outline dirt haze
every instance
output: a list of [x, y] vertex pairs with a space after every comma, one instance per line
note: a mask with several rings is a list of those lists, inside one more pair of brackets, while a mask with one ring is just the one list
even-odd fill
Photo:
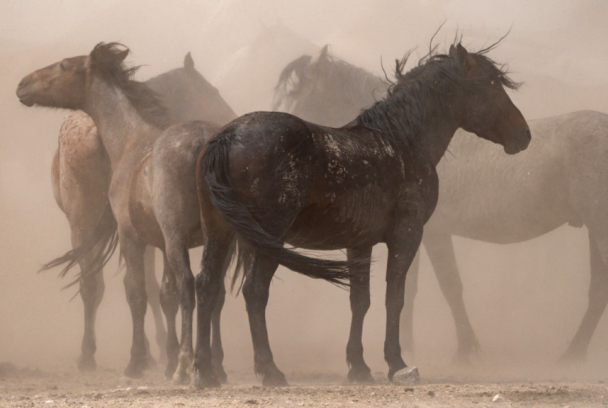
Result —
[[[396, 1], [241, 1], [233, 0], [150, 2], [90, 1], [65, 0], [57, 2], [31, 1], [5, 3], [0, 18], [0, 130], [0, 335], [0, 362], [12, 362], [18, 369], [41, 370], [44, 375], [0, 378], [0, 405], [45, 405], [35, 394], [54, 400], [66, 392], [69, 401], [100, 407], [115, 397], [90, 395], [119, 387], [118, 379], [129, 358], [131, 319], [116, 261], [105, 267], [106, 291], [97, 319], [97, 360], [100, 372], [87, 379], [74, 372], [83, 329], [82, 304], [72, 290], [62, 291], [63, 282], [52, 271], [37, 276], [36, 271], [45, 262], [71, 249], [68, 223], [54, 202], [50, 181], [50, 168], [64, 111], [22, 107], [14, 94], [19, 79], [32, 71], [69, 56], [87, 54], [97, 42], [121, 41], [133, 50], [128, 62], [144, 65], [136, 77], [141, 80], [181, 65], [184, 55], [191, 50], [197, 69], [216, 86], [239, 115], [254, 110], [268, 110], [278, 74], [288, 61], [330, 43], [333, 54], [381, 75], [381, 59], [387, 69], [407, 50], [418, 46], [413, 56], [423, 56], [437, 27], [447, 20], [436, 41], [447, 46], [457, 32], [464, 35], [463, 44], [477, 50], [512, 31], [490, 57], [509, 64], [514, 79], [526, 83], [512, 98], [528, 120], [584, 109], [608, 111], [608, 27], [605, 23], [608, 7], [604, 1], [539, 1], [531, 3], [441, 0]], [[280, 267], [272, 286], [267, 315], [270, 336], [276, 363], [293, 380], [309, 385], [313, 378], [327, 378], [328, 387], [286, 391], [251, 388], [255, 383], [251, 342], [243, 298], [228, 296], [222, 322], [227, 372], [235, 378], [233, 387], [201, 394], [188, 389], [173, 390], [152, 372], [149, 392], [137, 394], [143, 405], [163, 406], [166, 397], [188, 406], [202, 396], [219, 407], [233, 397], [233, 405], [312, 404], [320, 398], [333, 405], [366, 406], [372, 391], [392, 406], [426, 406], [491, 405], [487, 394], [504, 393], [515, 407], [528, 401], [520, 395], [541, 396], [537, 406], [598, 406], [607, 390], [596, 382], [608, 379], [608, 323], [602, 318], [590, 346], [588, 360], [580, 367], [564, 369], [555, 364], [577, 329], [586, 307], [589, 282], [589, 253], [586, 230], [563, 227], [541, 238], [520, 244], [497, 246], [455, 237], [456, 253], [465, 289], [465, 302], [483, 352], [466, 369], [451, 364], [456, 345], [453, 320], [425, 255], [422, 260], [415, 314], [415, 354], [405, 360], [419, 366], [424, 382], [480, 382], [471, 389], [438, 385], [422, 385], [412, 393], [421, 400], [395, 396], [394, 387], [380, 386], [371, 388], [341, 387], [339, 378], [346, 375], [345, 350], [350, 322], [348, 293], [326, 284], [304, 279]], [[364, 328], [365, 357], [373, 372], [387, 373], [383, 358], [386, 246], [378, 245], [374, 251], [371, 306]], [[575, 381], [561, 400], [551, 397], [561, 385], [520, 385], [529, 381]], [[430, 397], [429, 391], [442, 395], [451, 388], [460, 402]], [[201, 250], [191, 251], [196, 274]], [[507, 380], [511, 385], [488, 387], [487, 383]], [[148, 336], [153, 339], [152, 319], [148, 311]], [[334, 397], [344, 391], [346, 400], [334, 404]], [[158, 276], [162, 259], [157, 254]], [[13, 395], [29, 399], [8, 400]], [[59, 384], [59, 390], [44, 388]]]

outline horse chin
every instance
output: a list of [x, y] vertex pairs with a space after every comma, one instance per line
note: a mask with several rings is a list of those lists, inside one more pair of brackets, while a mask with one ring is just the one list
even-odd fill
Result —
[[28, 107], [32, 107], [35, 103], [33, 100], [26, 98], [28, 97], [24, 97], [19, 99], [19, 101], [24, 105]]
[[516, 143], [510, 143], [505, 145], [504, 146], [504, 150], [506, 154], [513, 155], [518, 153], [522, 151], [523, 149]]

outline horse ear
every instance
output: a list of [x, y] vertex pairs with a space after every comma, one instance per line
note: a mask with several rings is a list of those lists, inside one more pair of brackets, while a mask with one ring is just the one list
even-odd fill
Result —
[[310, 64], [311, 65], [315, 64], [321, 60], [327, 58], [329, 54], [329, 44], [326, 44], [320, 51], [316, 56], [311, 59]]
[[128, 55], [130, 51], [129, 49], [125, 49], [125, 50], [118, 52], [116, 56], [117, 60], [121, 63], [125, 60]]
[[470, 67], [470, 60], [469, 62], [470, 57], [468, 52], [459, 42], [456, 47], [456, 52], [460, 61], [462, 64], [464, 68], [468, 70]]
[[456, 55], [456, 47], [452, 44], [451, 46], [450, 44], [449, 55], [452, 56]]
[[188, 52], [185, 57], [184, 60], [184, 68], [189, 71], [194, 71], [195, 69], [195, 64], [191, 56], [191, 54], [192, 53]]

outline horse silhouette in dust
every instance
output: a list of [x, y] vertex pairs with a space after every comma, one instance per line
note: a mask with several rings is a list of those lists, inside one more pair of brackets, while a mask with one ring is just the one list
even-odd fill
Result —
[[[95, 321], [96, 312], [104, 292], [104, 285], [101, 260], [105, 251], [112, 251], [116, 241], [109, 241], [110, 235], [96, 228], [99, 224], [113, 228], [115, 221], [108, 202], [108, 192], [112, 174], [109, 158], [92, 119], [82, 111], [69, 112], [64, 120], [59, 133], [58, 148], [54, 155], [51, 174], [54, 197], [60, 209], [64, 212], [70, 226], [73, 251], [44, 265], [43, 271], [65, 263], [62, 275], [66, 274], [71, 267], [80, 264], [82, 270], [99, 269], [99, 273], [86, 274], [80, 281], [80, 295], [84, 303], [85, 326], [78, 366], [81, 371], [93, 371], [96, 367], [94, 355], [96, 350]], [[159, 95], [167, 108], [172, 121], [176, 123], [198, 119], [222, 125], [237, 117], [211, 84], [195, 69], [192, 57], [189, 52], [185, 57], [183, 68], [175, 69], [146, 81], [147, 85]], [[166, 334], [159, 298], [159, 287], [154, 270], [154, 252], [149, 248], [145, 255], [146, 289], [149, 304], [153, 313], [156, 329], [156, 340], [161, 351], [161, 361], [166, 361]], [[107, 240], [99, 243], [96, 233]]]
[[[605, 204], [608, 199], [608, 169], [604, 159], [608, 152], [608, 114], [590, 111], [582, 111], [529, 122], [535, 141], [525, 152], [514, 157], [502, 156], [492, 144], [480, 141], [460, 129], [450, 145], [451, 154], [442, 159], [437, 168], [440, 180], [439, 199], [434, 215], [425, 226], [423, 242], [441, 288], [454, 317], [458, 344], [455, 361], [466, 362], [480, 347], [464, 305], [462, 283], [458, 271], [452, 239], [454, 235], [491, 243], [503, 244], [521, 242], [541, 236], [565, 224], [577, 227], [586, 226], [589, 230], [591, 277], [588, 308], [572, 341], [562, 357], [564, 361], [584, 359], [591, 339], [608, 301], [608, 237], [605, 225], [608, 221]], [[338, 126], [374, 101], [374, 95], [385, 92], [380, 78], [329, 55], [327, 46], [317, 57], [304, 56], [287, 65], [281, 75], [275, 91], [275, 106], [308, 120], [330, 126]], [[413, 304], [417, 289], [418, 261], [417, 256], [408, 272], [403, 319], [403, 333], [408, 347], [413, 350]], [[361, 83], [378, 83], [372, 90], [361, 87]], [[366, 81], [354, 80], [356, 72], [368, 77]], [[350, 79], [339, 82], [329, 80], [337, 75]], [[348, 101], [339, 108], [335, 103], [341, 99]]]
[[[216, 124], [198, 121], [172, 125], [174, 120], [154, 91], [144, 84], [131, 79], [137, 68], [126, 68], [123, 62], [130, 51], [117, 43], [96, 45], [90, 55], [68, 58], [26, 76], [17, 87], [17, 95], [23, 104], [80, 110], [88, 114], [96, 125], [99, 139], [107, 154], [112, 172], [108, 191], [109, 205], [105, 210], [115, 216], [100, 219], [95, 227], [94, 241], [86, 243], [91, 249], [113, 241], [116, 233], [126, 266], [125, 287], [133, 321], [133, 338], [130, 361], [124, 373], [130, 377], [141, 377], [147, 365], [144, 320], [147, 299], [144, 266], [144, 252], [147, 245], [162, 249], [164, 256], [164, 269], [160, 295], [160, 301], [168, 326], [167, 350], [168, 360], [166, 375], [181, 384], [189, 381], [188, 369], [192, 358], [192, 316], [194, 305], [194, 277], [190, 269], [188, 249], [201, 245], [203, 241], [196, 188], [195, 165], [200, 150], [219, 128]], [[214, 367], [218, 376], [226, 379], [221, 362], [223, 355], [219, 341], [219, 307], [214, 316]], [[104, 250], [95, 263], [81, 272], [81, 281], [93, 281], [112, 251]], [[220, 108], [209, 105], [211, 111], [224, 112], [226, 116], [214, 116], [219, 121], [227, 121], [234, 115], [225, 104]], [[181, 346], [177, 338], [175, 317], [180, 307], [182, 311], [182, 331]], [[167, 98], [174, 86], [156, 88]], [[189, 94], [177, 92], [175, 96], [180, 99]], [[201, 115], [194, 110], [191, 115]]]
[[[362, 333], [363, 319], [370, 305], [369, 278], [372, 246], [383, 241], [388, 247], [386, 302], [387, 321], [384, 351], [389, 368], [388, 380], [406, 368], [399, 342], [399, 322], [404, 300], [405, 276], [420, 244], [424, 225], [432, 215], [438, 198], [438, 176], [435, 168], [457, 129], [461, 127], [503, 146], [506, 153], [515, 154], [528, 147], [531, 137], [527, 123], [503, 89], [516, 87], [504, 71], [485, 55], [492, 47], [470, 54], [460, 43], [450, 46], [449, 54], [430, 54], [408, 73], [402, 73], [408, 56], [397, 62], [395, 84], [390, 87], [385, 97], [340, 129], [313, 124], [286, 113], [258, 112], [242, 116], [228, 124], [207, 146], [197, 167], [202, 220], [206, 234], [201, 273], [197, 277], [198, 333], [195, 357], [195, 384], [201, 388], [219, 384], [213, 373], [210, 344], [210, 317], [219, 292], [223, 263], [236, 233], [254, 247], [253, 263], [243, 287], [254, 348], [255, 370], [264, 385], [286, 385], [285, 375], [275, 365], [269, 343], [265, 315], [270, 283], [279, 264], [308, 276], [346, 285], [349, 279], [352, 321], [347, 350], [350, 381], [372, 382], [371, 373], [363, 358]], [[310, 258], [283, 247], [284, 243], [304, 248], [325, 250], [347, 248], [347, 262]]]

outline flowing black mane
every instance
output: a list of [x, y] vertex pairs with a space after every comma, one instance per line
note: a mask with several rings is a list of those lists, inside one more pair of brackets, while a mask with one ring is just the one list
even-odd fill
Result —
[[445, 95], [449, 95], [456, 91], [475, 91], [484, 83], [490, 80], [498, 81], [504, 86], [511, 89], [517, 89], [520, 84], [513, 81], [509, 78], [507, 70], [489, 58], [485, 54], [495, 47], [497, 43], [480, 51], [468, 53], [480, 66], [482, 74], [475, 78], [467, 78], [462, 65], [456, 56], [444, 54], [434, 54], [434, 49], [421, 59], [416, 67], [404, 74], [403, 70], [411, 53], [411, 50], [400, 60], [396, 60], [395, 77], [396, 81], [390, 85], [385, 99], [377, 102], [370, 108], [363, 111], [355, 121], [360, 123], [367, 127], [381, 131], [386, 135], [392, 143], [414, 147], [419, 144], [417, 137], [422, 126], [429, 106], [437, 110], [447, 110]]
[[90, 54], [90, 62], [91, 70], [109, 82], [119, 87], [125, 94], [134, 107], [144, 120], [154, 126], [162, 130], [171, 125], [170, 115], [165, 106], [160, 102], [159, 95], [144, 83], [133, 80], [132, 77], [138, 70], [140, 66], [126, 67], [123, 62], [130, 50], [122, 44], [113, 42], [111, 43], [98, 43]]

